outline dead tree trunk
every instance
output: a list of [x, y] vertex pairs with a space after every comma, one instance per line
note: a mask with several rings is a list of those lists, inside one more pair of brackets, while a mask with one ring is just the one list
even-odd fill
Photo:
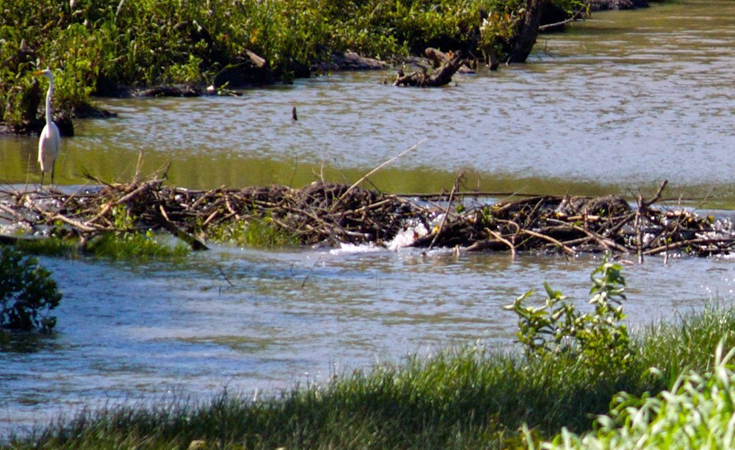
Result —
[[524, 62], [531, 52], [537, 38], [542, 13], [545, 6], [550, 0], [525, 0], [525, 11], [517, 26], [517, 33], [515, 38], [511, 43], [510, 50], [508, 53], [507, 63]]

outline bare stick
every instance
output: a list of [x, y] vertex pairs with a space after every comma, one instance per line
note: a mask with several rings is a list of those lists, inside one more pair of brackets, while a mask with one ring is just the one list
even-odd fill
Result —
[[369, 172], [358, 180], [345, 191], [332, 206], [331, 210], [333, 210], [350, 192], [366, 179], [386, 166], [410, 152], [416, 149], [428, 139], [424, 139], [413, 146], [402, 152], [396, 156], [384, 162]]
[[516, 255], [516, 251], [515, 247], [511, 242], [504, 238], [498, 233], [489, 229], [486, 228], [486, 231], [490, 234], [496, 239], [505, 244], [510, 248], [511, 252], [512, 259], [515, 259]]
[[428, 248], [430, 250], [432, 249], [435, 243], [439, 236], [442, 232], [450, 210], [455, 192], [457, 190], [459, 182], [463, 176], [463, 174], [460, 174], [455, 181], [455, 182], [449, 196], [448, 203], [438, 229], [431, 243]]

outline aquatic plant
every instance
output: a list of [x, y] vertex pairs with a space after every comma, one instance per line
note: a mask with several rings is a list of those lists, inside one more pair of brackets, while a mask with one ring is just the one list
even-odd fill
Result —
[[172, 246], [158, 241], [152, 231], [146, 232], [112, 233], [104, 233], [89, 241], [84, 248], [85, 253], [99, 258], [143, 260], [165, 258], [179, 258], [190, 254], [190, 247], [180, 242]]
[[271, 217], [253, 217], [246, 221], [244, 220], [232, 223], [222, 223], [208, 228], [208, 232], [209, 238], [216, 242], [225, 243], [232, 243], [239, 246], [261, 248], [275, 248], [289, 246], [294, 246], [299, 244], [298, 236], [289, 230], [278, 226]]
[[49, 271], [40, 266], [37, 259], [23, 254], [12, 246], [0, 247], [0, 328], [15, 330], [25, 330], [38, 329], [45, 332], [50, 332], [56, 324], [56, 317], [49, 315], [50, 311], [57, 307], [62, 297]]
[[78, 247], [80, 243], [78, 239], [70, 239], [53, 236], [36, 239], [34, 238], [25, 239], [21, 235], [14, 245], [16, 249], [28, 255], [59, 256], [70, 257], [74, 257], [78, 256]]

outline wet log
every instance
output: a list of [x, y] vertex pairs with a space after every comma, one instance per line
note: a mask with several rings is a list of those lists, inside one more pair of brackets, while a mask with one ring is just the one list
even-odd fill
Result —
[[382, 61], [373, 58], [365, 57], [354, 52], [348, 51], [346, 52], [336, 52], [331, 54], [328, 59], [317, 63], [312, 66], [312, 70], [318, 72], [341, 71], [364, 71], [381, 70], [386, 68], [386, 63]]
[[424, 70], [418, 70], [406, 75], [400, 70], [393, 85], [395, 86], [430, 87], [439, 87], [448, 84], [452, 81], [452, 77], [464, 63], [464, 59], [460, 51], [456, 53], [451, 59], [446, 62], [442, 63], [440, 67], [433, 73], [429, 74]]
[[173, 85], [157, 86], [141, 90], [136, 93], [137, 96], [144, 97], [198, 97], [202, 95], [202, 91], [197, 86], [186, 84], [180, 85]]
[[[451, 53], [444, 53], [437, 49], [431, 47], [427, 47], [424, 52], [425, 56], [431, 61], [434, 68], [438, 68], [443, 64], [449, 63], [454, 55], [450, 52]], [[465, 61], [460, 67], [457, 73], [464, 74], [473, 74], [477, 72], [470, 68]]]
[[228, 65], [215, 75], [213, 82], [213, 88], [219, 89], [225, 86], [234, 89], [272, 84], [275, 78], [269, 68], [266, 60], [249, 50], [245, 50], [238, 63]]

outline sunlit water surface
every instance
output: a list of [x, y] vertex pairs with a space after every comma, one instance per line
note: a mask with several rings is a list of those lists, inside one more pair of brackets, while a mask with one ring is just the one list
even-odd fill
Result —
[[[541, 37], [530, 63], [456, 78], [457, 84], [436, 90], [400, 89], [380, 84], [390, 73], [336, 74], [266, 89], [245, 91], [242, 97], [103, 101], [120, 116], [115, 120], [78, 122], [76, 137], [64, 140], [57, 176], [62, 183], [78, 185], [85, 170], [106, 179], [128, 180], [142, 151], [147, 172], [170, 165], [170, 183], [198, 188], [279, 182], [299, 186], [324, 176], [334, 181], [350, 181], [423, 139], [421, 147], [372, 178], [378, 187], [395, 192], [432, 192], [450, 188], [457, 173], [466, 172], [467, 187], [490, 191], [595, 194], [653, 190], [663, 178], [671, 182], [669, 197], [685, 196], [689, 205], [731, 208], [735, 204], [733, 138], [735, 43], [735, 3], [730, 1], [676, 1], [644, 11], [598, 14], [565, 34]], [[544, 280], [578, 300], [587, 298], [590, 270], [600, 261], [588, 256], [575, 259], [524, 255], [514, 261], [507, 254], [455, 256], [452, 252], [294, 250], [277, 252], [220, 249], [179, 262], [133, 264], [42, 258], [64, 291], [56, 335], [6, 342], [0, 355], [0, 431], [21, 430], [39, 421], [112, 402], [213, 395], [226, 386], [232, 391], [277, 390], [386, 360], [479, 340], [490, 345], [508, 346], [515, 326], [514, 316], [500, 308], [528, 289], [540, 289]], [[626, 308], [633, 326], [674, 317], [676, 311], [700, 308], [711, 297], [728, 304], [733, 298], [734, 265], [730, 259], [651, 260], [625, 268], [631, 290]], [[0, 138], [0, 183], [37, 182], [34, 138]], [[299, 122], [291, 121], [291, 107], [298, 108]]]

